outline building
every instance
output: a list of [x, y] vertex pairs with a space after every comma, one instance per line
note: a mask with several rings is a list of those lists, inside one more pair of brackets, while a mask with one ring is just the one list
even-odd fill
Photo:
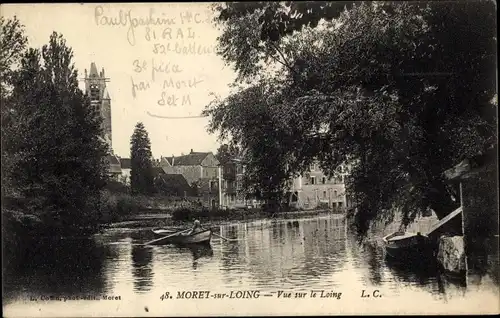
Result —
[[103, 133], [102, 138], [107, 144], [110, 152], [106, 159], [108, 166], [108, 171], [113, 179], [118, 180], [122, 172], [119, 158], [114, 154], [112, 146], [112, 136], [111, 113], [111, 100], [105, 83], [110, 81], [105, 76], [104, 68], [98, 73], [96, 65], [93, 61], [90, 66], [90, 71], [88, 72], [85, 68], [85, 93], [89, 96], [91, 105], [96, 111], [98, 111], [102, 119], [102, 129]]
[[129, 158], [120, 158], [120, 162], [121, 172], [120, 181], [125, 184], [128, 185], [130, 185], [131, 165], [131, 159]]
[[254, 198], [250, 197], [242, 191], [243, 187], [243, 178], [245, 171], [245, 167], [241, 159], [235, 158], [226, 163], [222, 167], [221, 200], [221, 204], [223, 207], [232, 208], [256, 207], [261, 204]]
[[155, 185], [159, 192], [163, 195], [179, 197], [184, 197], [193, 196], [193, 190], [192, 188], [182, 174], [174, 174], [160, 173], [155, 176]]
[[[348, 173], [348, 165], [340, 165], [337, 172], [334, 177], [328, 178], [320, 169], [318, 163], [314, 163], [307, 172], [302, 175], [289, 180], [287, 195], [288, 204], [292, 207], [303, 209], [327, 208], [338, 209], [343, 209], [347, 207], [349, 202], [348, 197], [345, 192], [345, 179]], [[256, 207], [263, 203], [249, 196], [242, 192], [243, 180], [243, 176], [245, 172], [245, 167], [241, 159], [234, 159], [222, 165], [222, 177], [221, 202], [222, 206], [232, 208], [246, 207], [251, 206]]]
[[159, 165], [167, 174], [179, 174], [183, 176], [191, 187], [195, 189], [195, 195], [199, 197], [201, 202], [204, 206], [215, 207], [220, 206], [220, 198], [219, 179], [221, 174], [218, 160], [215, 157], [212, 152], [194, 152], [192, 148], [190, 153], [186, 155], [166, 157], [161, 157]]
[[343, 209], [347, 207], [347, 196], [345, 190], [345, 178], [348, 173], [348, 169], [346, 165], [341, 165], [338, 167], [334, 177], [330, 178], [324, 174], [319, 167], [318, 163], [313, 163], [308, 171], [300, 176], [292, 179], [289, 183], [288, 200], [290, 205], [297, 208], [306, 209], [323, 208]]

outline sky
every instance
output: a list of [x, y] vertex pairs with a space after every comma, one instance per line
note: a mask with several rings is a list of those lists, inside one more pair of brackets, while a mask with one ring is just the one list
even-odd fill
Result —
[[90, 62], [95, 62], [99, 72], [104, 68], [106, 77], [110, 79], [106, 84], [111, 100], [112, 122], [112, 148], [119, 157], [130, 157], [130, 138], [137, 122], [142, 122], [149, 134], [153, 157], [185, 154], [191, 150], [215, 152], [220, 144], [216, 135], [211, 135], [207, 132], [208, 118], [171, 118], [199, 116], [204, 107], [213, 99], [212, 93], [225, 98], [230, 92], [229, 85], [236, 76], [230, 66], [225, 66], [223, 60], [214, 53], [220, 31], [210, 22], [213, 16], [208, 3], [179, 3], [157, 4], [150, 3], [134, 4], [75, 4], [14, 4], [2, 5], [1, 13], [6, 19], [15, 16], [24, 24], [30, 47], [40, 48], [49, 41], [50, 34], [55, 31], [63, 35], [74, 54], [74, 63], [79, 72], [81, 88], [84, 88], [84, 69], [90, 70]]

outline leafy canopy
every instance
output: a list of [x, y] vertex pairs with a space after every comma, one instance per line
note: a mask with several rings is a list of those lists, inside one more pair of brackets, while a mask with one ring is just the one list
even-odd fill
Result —
[[131, 189], [134, 194], [152, 194], [154, 191], [154, 178], [153, 174], [151, 145], [148, 134], [142, 122], [136, 124], [134, 132], [131, 138]]
[[[252, 3], [247, 5], [230, 3], [216, 7], [220, 14], [216, 20], [223, 30], [219, 40], [219, 54], [236, 69], [239, 82], [247, 81], [247, 87], [223, 100], [217, 100], [206, 108], [206, 114], [211, 116], [210, 130], [247, 150], [250, 166], [261, 186], [271, 177], [273, 190], [279, 189], [285, 179], [304, 170], [312, 160], [318, 160], [326, 174], [333, 174], [337, 165], [347, 161], [353, 166], [347, 187], [358, 210], [357, 221], [362, 233], [376, 217], [389, 215], [397, 208], [402, 209], [405, 224], [430, 206], [440, 218], [449, 213], [457, 203], [452, 200], [453, 189], [448, 186], [441, 173], [463, 159], [485, 154], [496, 145], [496, 104], [491, 102], [495, 94], [496, 47], [494, 3], [489, 1], [442, 3], [436, 2], [356, 2], [337, 15], [324, 6], [307, 4], [316, 7], [302, 16], [314, 22], [280, 27], [295, 19], [295, 11], [285, 9], [287, 4]], [[277, 25], [278, 37], [268, 36], [269, 25]]]
[[[9, 163], [3, 170], [3, 174], [12, 195], [24, 198], [26, 205], [23, 212], [40, 220], [45, 233], [71, 233], [83, 229], [96, 229], [99, 217], [99, 193], [107, 179], [103, 158], [107, 152], [107, 148], [100, 138], [100, 118], [98, 112], [90, 106], [89, 100], [78, 87], [77, 72], [72, 61], [73, 53], [62, 36], [54, 32], [50, 37], [49, 43], [40, 50], [31, 48], [19, 55], [18, 68], [11, 69], [9, 83], [11, 90], [2, 100], [5, 118], [2, 118], [2, 158]], [[23, 45], [18, 31], [14, 32], [18, 37], [17, 49]], [[16, 25], [16, 22], [7, 22], [6, 25]]]

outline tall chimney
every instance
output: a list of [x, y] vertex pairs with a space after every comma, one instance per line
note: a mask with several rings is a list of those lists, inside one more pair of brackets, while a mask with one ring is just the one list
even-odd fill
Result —
[[193, 153], [193, 149], [191, 147], [191, 152], [189, 153]]
[[172, 153], [172, 166], [174, 166], [174, 163], [175, 157]]

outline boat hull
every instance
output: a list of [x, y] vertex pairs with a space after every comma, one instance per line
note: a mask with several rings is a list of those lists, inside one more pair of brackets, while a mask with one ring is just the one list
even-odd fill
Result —
[[410, 233], [402, 234], [394, 233], [383, 238], [384, 244], [387, 256], [395, 259], [404, 260], [415, 260], [424, 259], [431, 255], [433, 250], [430, 242], [426, 236], [415, 234], [417, 233]]
[[212, 230], [208, 229], [207, 230], [203, 230], [190, 235], [186, 235], [181, 233], [173, 236], [170, 236], [176, 232], [169, 230], [153, 230], [154, 235], [159, 239], [163, 237], [165, 240], [160, 240], [155, 243], [158, 244], [178, 244], [182, 245], [193, 244], [205, 244], [210, 242], [212, 234]]

